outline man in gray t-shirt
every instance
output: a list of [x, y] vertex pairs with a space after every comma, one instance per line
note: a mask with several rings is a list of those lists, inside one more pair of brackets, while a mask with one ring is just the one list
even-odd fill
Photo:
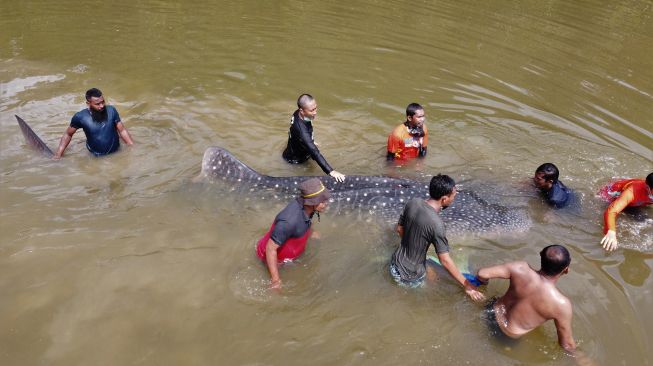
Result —
[[457, 193], [454, 180], [450, 176], [438, 174], [431, 179], [429, 190], [430, 198], [426, 200], [418, 198], [411, 199], [406, 205], [399, 219], [397, 231], [401, 237], [401, 244], [393, 254], [390, 266], [391, 275], [399, 282], [411, 286], [421, 284], [425, 277], [426, 271], [426, 256], [429, 246], [433, 244], [439, 259], [445, 269], [464, 287], [465, 291], [473, 300], [478, 301], [484, 299], [483, 294], [479, 292], [473, 284], [466, 280], [449, 255], [449, 245], [446, 237], [445, 226], [439, 216], [439, 212], [450, 205], [453, 201]]

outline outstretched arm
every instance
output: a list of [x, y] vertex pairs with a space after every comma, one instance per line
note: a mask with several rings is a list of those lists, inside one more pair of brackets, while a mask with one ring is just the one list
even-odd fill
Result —
[[605, 234], [601, 241], [603, 248], [609, 251], [612, 251], [618, 248], [618, 242], [616, 236], [616, 216], [622, 211], [634, 200], [634, 195], [632, 187], [627, 187], [618, 198], [613, 201], [607, 208], [604, 213], [604, 232]]
[[130, 145], [130, 146], [134, 144], [134, 143], [128, 131], [122, 122], [119, 122], [116, 124], [116, 128], [120, 136], [126, 144]]
[[340, 182], [344, 181], [345, 176], [332, 168], [320, 152], [318, 148], [314, 142], [312, 136], [304, 122], [296, 121], [291, 125], [291, 129], [295, 129], [300, 139], [305, 146], [311, 156], [317, 163], [326, 174], [331, 176], [336, 179], [336, 181]]
[[509, 279], [511, 274], [510, 270], [510, 266], [507, 264], [496, 265], [498, 266], [485, 267], [478, 270], [477, 278], [482, 282], [487, 283], [490, 279], [494, 278], [498, 278]]
[[482, 301], [486, 297], [480, 292], [464, 277], [451, 258], [448, 252], [444, 252], [442, 253], [437, 253], [439, 259], [444, 268], [450, 273], [453, 278], [463, 286], [465, 291], [470, 298], [475, 301]]
[[64, 133], [60, 140], [60, 143], [58, 148], [56, 152], [53, 157], [53, 159], [57, 160], [61, 158], [62, 157], [65, 150], [69, 144], [73, 136], [77, 129], [69, 126]]

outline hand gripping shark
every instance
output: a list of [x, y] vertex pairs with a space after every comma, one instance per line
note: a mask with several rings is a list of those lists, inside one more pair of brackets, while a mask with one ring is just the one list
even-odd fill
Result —
[[[324, 176], [318, 177], [331, 192], [329, 213], [355, 215], [364, 219], [371, 215], [376, 216], [391, 224], [396, 224], [406, 202], [415, 197], [428, 198], [428, 183], [413, 180], [383, 176], [363, 176], [349, 175], [342, 184], [329, 177]], [[311, 177], [303, 176], [277, 177], [260, 174], [234, 157], [229, 151], [220, 147], [210, 147], [204, 152], [200, 177], [213, 182], [223, 182], [235, 193], [260, 194], [265, 199], [272, 197], [286, 201], [297, 196], [299, 183]], [[448, 232], [456, 234], [473, 234], [515, 232], [524, 232], [530, 228], [531, 222], [525, 210], [511, 208], [488, 202], [472, 191], [460, 190], [453, 204], [441, 213]]]

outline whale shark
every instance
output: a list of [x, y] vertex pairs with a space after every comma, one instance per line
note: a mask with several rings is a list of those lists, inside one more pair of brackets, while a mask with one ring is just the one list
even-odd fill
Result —
[[[331, 192], [328, 212], [352, 216], [365, 220], [371, 217], [376, 217], [392, 225], [396, 224], [406, 202], [416, 197], [425, 199], [429, 197], [429, 183], [416, 180], [383, 176], [348, 175], [344, 182], [336, 182], [333, 178], [325, 176], [316, 176]], [[302, 181], [315, 176], [294, 176], [280, 177], [261, 174], [240, 161], [227, 150], [221, 147], [208, 147], [204, 153], [200, 174], [198, 178], [225, 185], [230, 193], [257, 197], [263, 200], [274, 199], [288, 201], [298, 195], [298, 186]], [[490, 201], [472, 190], [460, 189], [452, 205], [440, 212], [448, 233], [461, 234], [478, 234], [528, 231], [532, 223], [526, 209], [504, 206]]]

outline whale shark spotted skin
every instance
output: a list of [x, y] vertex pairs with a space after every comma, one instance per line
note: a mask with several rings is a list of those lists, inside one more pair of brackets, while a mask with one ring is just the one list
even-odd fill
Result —
[[[428, 183], [413, 180], [383, 176], [370, 176], [348, 175], [343, 183], [336, 182], [333, 178], [325, 176], [316, 177], [331, 191], [329, 213], [352, 215], [364, 220], [374, 216], [395, 225], [407, 201], [415, 197], [428, 198]], [[287, 201], [298, 196], [298, 184], [312, 176], [277, 177], [260, 174], [236, 158], [226, 149], [219, 147], [209, 147], [204, 153], [200, 176], [212, 182], [222, 182], [234, 193], [250, 196], [260, 195], [263, 200], [272, 198]], [[470, 233], [475, 234], [511, 232], [525, 232], [531, 227], [531, 221], [525, 210], [507, 207], [488, 202], [473, 191], [460, 190], [452, 205], [440, 213], [449, 233], [460, 234]]]

